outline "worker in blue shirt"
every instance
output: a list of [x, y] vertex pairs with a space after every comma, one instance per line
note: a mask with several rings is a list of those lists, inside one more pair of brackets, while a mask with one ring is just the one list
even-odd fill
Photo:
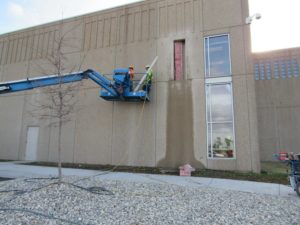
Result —
[[148, 94], [149, 93], [151, 89], [153, 74], [153, 73], [152, 69], [148, 69], [151, 67], [148, 65], [146, 65], [145, 68], [147, 73], [146, 78], [144, 82], [143, 89], [145, 92], [146, 90]]

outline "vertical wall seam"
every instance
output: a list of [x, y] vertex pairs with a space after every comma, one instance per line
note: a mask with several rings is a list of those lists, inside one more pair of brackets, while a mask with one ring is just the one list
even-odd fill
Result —
[[150, 4], [148, 4], [148, 7], [147, 12], [148, 16], [147, 31], [148, 29], [146, 40], [147, 41], [151, 40], [150, 35], [151, 35], [150, 32], [150, 28], [151, 24], [150, 19], [151, 21], [151, 15]]
[[4, 52], [4, 49], [5, 41], [1, 41], [2, 45], [1, 44], [0, 57], [0, 65], [2, 65], [2, 62], [1, 64], [2, 60], [2, 56]]
[[1, 64], [4, 65], [6, 64], [7, 59], [8, 55], [9, 43], [9, 37], [5, 42], [5, 44], [4, 51], [2, 55], [2, 59]]
[[48, 33], [47, 31], [48, 38], [45, 48], [45, 56], [43, 57], [47, 58], [48, 56], [48, 52], [49, 46], [51, 35], [51, 31], [49, 31]]
[[19, 60], [22, 48], [22, 37], [21, 39], [19, 35], [18, 37], [17, 42], [17, 47], [15, 56], [14, 61], [15, 63], [19, 62]]
[[20, 57], [20, 61], [23, 62], [25, 61], [26, 52], [27, 40], [27, 32], [24, 36], [22, 44], [22, 53]]
[[[206, 145], [206, 151], [205, 149], [206, 155], [206, 167], [209, 168], [208, 150], [208, 139], [207, 128], [208, 130], [207, 120], [206, 116], [205, 116], [205, 125]], [[200, 17], [202, 25], [202, 29], [201, 34], [202, 32], [202, 39], [204, 39], [204, 7], [204, 0], [201, 0], [201, 15]], [[204, 75], [204, 88], [205, 100], [206, 98], [206, 93], [205, 74]], [[204, 56], [204, 60], [206, 59], [205, 57], [205, 46], [204, 41], [202, 41], [203, 45], [203, 50], [204, 52], [202, 53]], [[205, 101], [205, 115], [206, 115], [207, 105], [206, 100]]]
[[17, 37], [15, 41], [16, 42], [14, 46], [14, 51], [13, 58], [12, 62], [15, 63], [17, 62], [18, 55], [19, 45], [19, 38]]
[[34, 32], [32, 32], [29, 38], [28, 45], [27, 44], [28, 52], [28, 59], [26, 55], [26, 59], [28, 60], [28, 62], [32, 59], [33, 49], [34, 34]]
[[[113, 146], [114, 130], [114, 116], [115, 106], [115, 102], [112, 102], [112, 107], [111, 130], [111, 144], [110, 148], [111, 155], [110, 153], [111, 162], [111, 166], [113, 163]], [[117, 62], [117, 52], [118, 48], [117, 41], [116, 41], [114, 49], [114, 68], [116, 68]], [[116, 16], [117, 19], [116, 26], [117, 33], [119, 29], [120, 31], [121, 17], [122, 16]], [[111, 27], [110, 28], [111, 30]]]
[[140, 41], [143, 41], [143, 19], [142, 21], [143, 17], [143, 11], [141, 6], [140, 9], [140, 13], [139, 11], [140, 17], [140, 36], [139, 37]]
[[[26, 97], [25, 95], [21, 97], [23, 97], [22, 111], [21, 120], [21, 128], [19, 132], [19, 138], [18, 155], [18, 159], [21, 160], [23, 155], [22, 156], [22, 152], [25, 152], [21, 150], [22, 148], [22, 138], [23, 140], [22, 136], [24, 128], [24, 118], [26, 101]], [[28, 76], [30, 68], [30, 63], [28, 60], [27, 65], [26, 72], [28, 78]], [[25, 136], [27, 135], [27, 131], [26, 129]], [[25, 139], [27, 142], [26, 138]]]
[[[72, 154], [73, 152], [72, 157], [72, 162], [75, 163], [74, 159], [75, 157], [76, 141], [77, 127], [76, 110], [75, 112], [75, 116], [74, 114], [75, 119], [74, 121], [75, 125], [74, 129], [73, 142], [73, 147]], [[79, 92], [78, 93], [79, 95]]]
[[95, 45], [95, 49], [99, 48], [98, 47], [98, 39], [99, 25], [99, 21], [100, 21], [98, 17], [97, 16], [96, 23], [96, 30]]
[[20, 46], [19, 54], [17, 58], [17, 62], [22, 62], [23, 60], [22, 61], [23, 50], [24, 52], [23, 48], [25, 41], [25, 37], [23, 36], [20, 41], [21, 45]]
[[47, 32], [46, 39], [44, 41], [45, 48], [44, 51], [44, 58], [46, 58], [47, 60], [48, 54], [48, 50], [49, 46], [50, 38], [51, 31], [48, 30]]
[[109, 19], [109, 32], [108, 39], [109, 37], [108, 43], [108, 47], [109, 47], [113, 46], [112, 39], [113, 41], [112, 32], [112, 22], [113, 18], [111, 16]]
[[[83, 19], [85, 18], [82, 19], [83, 25], [83, 30], [82, 37], [83, 35], [82, 39], [81, 50], [83, 53], [85, 50], [84, 46], [85, 47], [86, 34], [85, 30], [86, 32], [86, 21]], [[54, 39], [55, 37], [55, 31], [54, 33]]]
[[19, 48], [19, 38], [18, 35], [15, 41], [16, 43], [15, 44], [15, 48], [13, 54], [14, 52], [13, 56], [12, 63], [16, 63], [17, 61], [18, 54]]
[[96, 27], [95, 38], [94, 49], [97, 49], [98, 37], [98, 18], [97, 16], [96, 21], [93, 22], [96, 22]]
[[12, 45], [10, 57], [9, 61], [11, 65], [13, 62], [13, 57], [15, 45], [15, 38], [12, 42]]
[[[155, 97], [156, 104], [155, 111], [155, 125], [154, 129], [155, 131], [154, 136], [155, 136], [154, 140], [155, 152], [154, 150], [155, 156], [155, 166], [157, 166], [157, 120], [158, 114], [157, 116], [158, 110], [158, 106], [157, 108], [158, 102], [157, 92], [158, 90], [158, 86], [157, 77], [156, 79], [157, 73], [155, 77], [154, 75], [155, 81], [155, 88], [156, 86]], [[149, 6], [149, 39], [151, 39], [150, 29], [151, 25], [151, 20], [150, 22], [151, 14], [151, 7]], [[154, 36], [155, 48], [155, 52], [157, 56], [158, 54], [158, 41], [157, 39], [156, 41]], [[156, 8], [158, 3], [156, 1]]]
[[41, 30], [40, 29], [38, 37], [38, 41], [36, 53], [36, 58], [37, 60], [41, 58], [41, 52], [42, 54], [41, 50], [41, 48], [42, 50], [41, 45], [43, 45], [43, 33], [41, 33], [45, 31]]
[[93, 26], [91, 25], [93, 25], [93, 21], [92, 21], [88, 24], [90, 24], [90, 32], [89, 36], [88, 49], [86, 50], [92, 50], [92, 30]]
[[[24, 122], [25, 106], [26, 100], [25, 98], [27, 97], [23, 96], [22, 95], [23, 99], [22, 109], [21, 122], [21, 128], [19, 132], [19, 139], [18, 154], [18, 159], [21, 160], [23, 155], [21, 154], [25, 151], [20, 150], [22, 149], [22, 138], [23, 140], [22, 136], [24, 127]], [[25, 132], [25, 137], [27, 133], [28, 132]], [[26, 140], [25, 138], [24, 140]]]
[[128, 8], [125, 8], [125, 17], [124, 19], [125, 23], [124, 27], [125, 25], [124, 30], [124, 35], [125, 41], [124, 39], [124, 44], [127, 44], [128, 42], [128, 38], [129, 40], [128, 35], [128, 27], [129, 19]]
[[29, 51], [30, 38], [30, 34], [28, 34], [26, 43], [25, 47], [24, 60], [25, 62], [27, 60], [27, 56]]
[[11, 64], [12, 63], [12, 59], [14, 46], [14, 39], [12, 39], [10, 43], [12, 44], [10, 44], [9, 55], [8, 64]]
[[[247, 71], [248, 71], [247, 66], [246, 60], [247, 60], [245, 44], [246, 44], [245, 35], [245, 27], [246, 26], [242, 25], [242, 31], [243, 39], [244, 45], [243, 43], [244, 57], [244, 63], [246, 74], [245, 79], [246, 83], [247, 97], [247, 103], [248, 117], [248, 121], [249, 127], [248, 125], [249, 134], [248, 138], [249, 142], [250, 150], [251, 161], [250, 159], [251, 165], [251, 170], [253, 171], [254, 168], [253, 163], [253, 147], [251, 137], [251, 126], [250, 117], [251, 111], [250, 113], [249, 96], [248, 78]], [[240, 0], [241, 6], [241, 8], [242, 18], [244, 14], [243, 6], [243, 4], [242, 0]]]
[[5, 57], [3, 54], [3, 60], [2, 63], [3, 61], [2, 65], [6, 65], [7, 64], [8, 54], [10, 44], [10, 40], [8, 37], [7, 42], [5, 54]]

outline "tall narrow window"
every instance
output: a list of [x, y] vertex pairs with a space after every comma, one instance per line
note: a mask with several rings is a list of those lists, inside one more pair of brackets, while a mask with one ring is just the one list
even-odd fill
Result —
[[280, 62], [276, 61], [274, 63], [274, 75], [275, 79], [279, 79], [280, 78], [279, 73], [280, 75], [279, 68], [279, 63]]
[[260, 68], [260, 78], [261, 80], [265, 80], [265, 67], [264, 63], [261, 63], [259, 64]]
[[229, 40], [229, 35], [225, 35], [213, 36], [209, 37], [205, 37], [205, 69], [206, 77], [212, 77], [227, 76], [231, 75], [230, 53]]
[[285, 79], [286, 77], [286, 65], [284, 60], [281, 60], [280, 63], [280, 68], [281, 78]]
[[235, 153], [234, 152], [234, 140], [233, 111], [232, 92], [232, 88], [231, 83], [225, 83], [221, 84], [207, 84], [206, 86], [207, 126], [208, 158], [233, 158]]
[[296, 59], [293, 59], [293, 64], [292, 62], [293, 66], [293, 73], [294, 77], [298, 77], [299, 75], [298, 63]]
[[293, 73], [292, 72], [292, 61], [293, 60], [289, 59], [287, 61], [287, 74], [288, 78], [292, 78]]
[[272, 79], [272, 75], [271, 64], [270, 62], [266, 62], [266, 67], [265, 65], [266, 69], [266, 76], [268, 80], [271, 80]]
[[259, 64], [257, 63], [256, 62], [254, 66], [255, 80], [259, 80], [260, 78]]
[[[230, 53], [229, 35], [222, 35], [207, 37], [204, 38], [205, 46], [205, 51], [206, 95], [207, 140], [208, 158], [235, 158], [234, 119], [232, 89], [231, 64]], [[256, 75], [258, 79], [261, 71], [261, 66], [258, 62], [255, 66]]]
[[174, 80], [183, 80], [184, 76], [184, 71], [185, 65], [184, 61], [185, 55], [185, 41], [183, 40], [179, 40], [181, 41], [175, 41], [174, 44]]

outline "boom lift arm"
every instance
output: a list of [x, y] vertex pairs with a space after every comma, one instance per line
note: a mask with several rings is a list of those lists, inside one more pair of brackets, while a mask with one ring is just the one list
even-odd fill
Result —
[[114, 70], [113, 82], [108, 79], [103, 75], [93, 70], [90, 69], [83, 72], [79, 72], [62, 75], [60, 76], [56, 75], [46, 76], [34, 78], [0, 83], [0, 94], [10, 93], [15, 92], [28, 90], [36, 88], [67, 83], [76, 82], [80, 81], [84, 79], [91, 79], [105, 90], [101, 90], [100, 96], [106, 100], [111, 101], [149, 101], [148, 95], [146, 91], [140, 90], [130, 91], [133, 89], [129, 74], [127, 69], [118, 69]]

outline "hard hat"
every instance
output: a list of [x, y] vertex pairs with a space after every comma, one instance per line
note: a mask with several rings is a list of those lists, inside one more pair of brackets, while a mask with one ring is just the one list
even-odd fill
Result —
[[150, 65], [146, 65], [145, 68], [150, 68]]

